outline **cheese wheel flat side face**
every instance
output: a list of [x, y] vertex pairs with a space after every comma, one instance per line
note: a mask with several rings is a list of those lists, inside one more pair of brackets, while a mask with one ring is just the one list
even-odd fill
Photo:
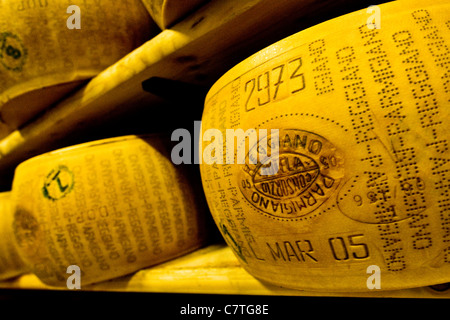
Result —
[[[109, 2], [102, 3], [91, 0], [83, 1], [77, 4], [79, 11], [68, 10], [69, 4], [65, 1], [58, 0], [20, 1], [7, 0], [0, 3], [0, 114], [4, 123], [15, 129], [72, 90], [84, 80], [90, 79], [147, 40], [159, 30], [140, 1], [134, 0], [119, 1], [113, 5]], [[40, 100], [31, 95], [27, 100], [22, 96], [44, 89], [45, 98]], [[80, 29], [68, 29], [76, 17], [80, 17]], [[48, 99], [54, 94], [54, 99]]]
[[191, 251], [204, 244], [206, 237], [204, 212], [196, 199], [195, 187], [187, 172], [180, 166], [174, 166], [170, 160], [167, 144], [160, 137], [150, 136], [129, 136], [95, 142], [42, 155], [26, 161], [17, 167], [13, 185], [15, 204], [13, 229], [21, 255], [30, 268], [44, 283], [55, 286], [66, 286], [66, 270], [71, 264], [81, 268], [81, 281], [82, 285], [114, 278], [173, 258]]
[[[447, 1], [396, 1], [377, 7], [381, 20], [380, 28], [369, 28], [367, 22], [375, 11], [362, 10], [324, 23], [289, 37], [261, 51], [230, 70], [212, 87], [206, 99], [202, 122], [201, 175], [208, 203], [217, 225], [243, 266], [257, 278], [289, 288], [324, 291], [366, 291], [372, 289], [369, 278], [376, 269], [381, 291], [449, 282], [450, 275], [450, 133], [447, 121], [450, 117], [450, 7]], [[237, 136], [239, 128], [247, 138], [226, 139], [227, 129]], [[221, 139], [227, 146], [219, 148]], [[233, 151], [227, 155], [226, 148]]]
[[17, 247], [12, 229], [13, 219], [13, 205], [11, 192], [0, 193], [0, 281], [3, 280], [15, 277], [26, 272], [26, 268], [18, 253]]

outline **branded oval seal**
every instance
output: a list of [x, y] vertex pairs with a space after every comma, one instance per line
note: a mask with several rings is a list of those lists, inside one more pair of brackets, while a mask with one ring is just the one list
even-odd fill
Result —
[[260, 138], [257, 144], [249, 148], [246, 158], [246, 162], [242, 165], [239, 174], [239, 187], [246, 200], [259, 211], [272, 217], [284, 219], [294, 219], [304, 217], [312, 213], [325, 203], [336, 191], [344, 175], [344, 161], [343, 156], [339, 150], [325, 138], [312, 132], [296, 129], [279, 129], [276, 137], [270, 135]]

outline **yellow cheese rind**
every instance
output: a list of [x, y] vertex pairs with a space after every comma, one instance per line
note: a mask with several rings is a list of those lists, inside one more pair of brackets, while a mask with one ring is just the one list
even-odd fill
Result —
[[13, 215], [13, 208], [11, 192], [0, 193], [0, 281], [18, 276], [26, 272], [27, 270], [25, 265], [19, 256], [13, 232], [12, 233]]
[[[389, 290], [433, 285], [450, 281], [450, 134], [446, 121], [450, 116], [450, 72], [449, 33], [450, 7], [447, 1], [397, 1], [380, 5], [381, 29], [369, 28], [367, 22], [373, 13], [363, 10], [334, 19], [298, 33], [270, 46], [237, 65], [214, 84], [206, 98], [201, 132], [214, 128], [220, 130], [225, 141], [225, 129], [262, 129], [279, 131], [279, 172], [265, 178], [260, 175], [261, 163], [251, 164], [247, 155], [245, 164], [200, 164], [206, 197], [213, 216], [225, 239], [248, 272], [265, 281], [290, 288], [321, 291], [354, 291]], [[371, 287], [373, 271], [377, 266], [380, 288]], [[199, 155], [204, 158], [208, 147], [210, 143], [205, 138]]]
[[78, 3], [80, 29], [69, 29], [67, 25], [74, 18], [75, 12], [68, 10], [69, 4], [65, 1], [19, 1], [7, 0], [0, 3], [0, 109], [1, 123], [0, 132], [3, 136], [22, 125], [100, 72], [155, 35], [159, 30], [140, 1], [136, 0], [119, 1], [109, 8], [110, 4], [91, 0]]
[[191, 251], [203, 245], [207, 239], [204, 212], [196, 196], [197, 188], [186, 167], [172, 165], [168, 141], [159, 136], [127, 136], [93, 142], [52, 152], [27, 160], [17, 167], [13, 184], [13, 193], [15, 205], [13, 230], [18, 244], [20, 255], [30, 268], [45, 284], [66, 287], [66, 269], [72, 264], [80, 267], [82, 285], [115, 278], [155, 264], [163, 262]]

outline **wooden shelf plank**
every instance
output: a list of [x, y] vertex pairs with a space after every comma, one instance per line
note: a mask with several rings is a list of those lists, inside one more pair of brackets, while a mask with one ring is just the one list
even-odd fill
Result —
[[[171, 29], [165, 30], [98, 75], [78, 91], [57, 104], [19, 130], [15, 131], [0, 141], [0, 171], [5, 175], [23, 160], [33, 156], [68, 144], [70, 139], [80, 135], [87, 129], [99, 126], [111, 119], [117, 119], [125, 113], [131, 113], [140, 109], [160, 106], [164, 101], [157, 96], [142, 90], [142, 82], [150, 78], [159, 77], [203, 86], [207, 89], [228, 69], [251, 54], [277, 40], [300, 30], [305, 27], [327, 19], [332, 12], [336, 14], [342, 13], [343, 4], [350, 6], [350, 11], [365, 6], [364, 2], [353, 0], [330, 1], [304, 0], [279, 0], [275, 2], [271, 0], [212, 0]], [[188, 98], [178, 108], [191, 108], [190, 102]], [[172, 119], [156, 119], [168, 123]]]
[[[154, 267], [141, 270], [131, 275], [88, 286], [82, 286], [82, 290], [89, 291], [138, 292], [169, 293], [212, 294], [297, 296], [320, 297], [362, 297], [415, 298], [450, 298], [450, 288], [442, 293], [427, 287], [392, 291], [373, 291], [362, 293], [347, 293], [343, 292], [337, 293], [303, 291], [286, 289], [259, 281], [248, 273], [242, 268], [229, 247], [223, 244], [215, 244], [206, 247], [184, 256]], [[30, 274], [8, 281], [0, 282], [0, 288], [7, 289], [35, 289], [64, 290], [68, 289], [55, 288], [44, 285], [38, 278]]]
[[[319, 15], [323, 21], [330, 17], [330, 12], [343, 13], [334, 9], [344, 3], [352, 8], [363, 7], [367, 4], [360, 1], [349, 1], [279, 0], [275, 2], [271, 0], [213, 0], [171, 29], [165, 30], [90, 81], [86, 86], [50, 109], [25, 127], [12, 133], [0, 142], [0, 173], [10, 171], [19, 163], [27, 158], [66, 144], [73, 137], [88, 129], [121, 116], [150, 108], [155, 109], [166, 103], [163, 99], [142, 89], [142, 82], [150, 78], [163, 78], [201, 86], [207, 89], [222, 74], [232, 66], [252, 53], [273, 42], [308, 25], [316, 23]], [[421, 288], [393, 291], [376, 291], [359, 294], [298, 291], [286, 289], [264, 283], [249, 275], [240, 265], [229, 248], [223, 245], [212, 245], [172, 261], [140, 271], [132, 275], [82, 288], [87, 291], [154, 292], [221, 294], [366, 297], [429, 298], [450, 298], [450, 290], [440, 293], [429, 288]], [[0, 282], [0, 288], [62, 290], [44, 285], [33, 275], [25, 275], [10, 281]], [[178, 108], [193, 108], [192, 102], [187, 99]], [[170, 122], [170, 118], [153, 120]]]

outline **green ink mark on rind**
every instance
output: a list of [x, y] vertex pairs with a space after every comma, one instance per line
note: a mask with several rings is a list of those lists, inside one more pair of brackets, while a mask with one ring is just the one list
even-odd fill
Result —
[[25, 64], [28, 54], [27, 50], [24, 45], [21, 39], [16, 35], [9, 32], [0, 33], [0, 63], [8, 70], [20, 72]]
[[66, 167], [68, 166], [60, 165], [56, 168], [51, 170], [49, 174], [46, 177], [42, 191], [45, 198], [54, 201], [64, 198], [68, 194], [72, 191], [74, 184], [74, 178], [73, 173]]

